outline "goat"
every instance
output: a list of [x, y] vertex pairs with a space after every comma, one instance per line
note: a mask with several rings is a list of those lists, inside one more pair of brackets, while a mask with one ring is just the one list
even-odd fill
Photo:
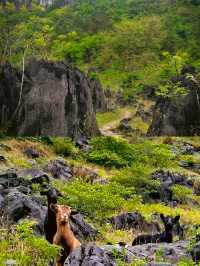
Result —
[[74, 234], [71, 229], [70, 226], [69, 220], [71, 215], [76, 214], [71, 209], [69, 206], [59, 205], [55, 204], [51, 204], [50, 207], [55, 213], [56, 215], [57, 230], [55, 235], [54, 236], [53, 240], [53, 244], [63, 247], [63, 251], [59, 257], [58, 257], [56, 262], [56, 266], [63, 266], [64, 262], [66, 258], [74, 249], [78, 248], [81, 244], [78, 239], [74, 236]]
[[56, 215], [54, 211], [50, 208], [51, 203], [56, 204], [57, 202], [57, 200], [59, 196], [62, 196], [60, 192], [56, 189], [54, 188], [50, 188], [47, 190], [45, 190], [40, 193], [41, 195], [45, 195], [47, 196], [48, 206], [47, 212], [45, 218], [44, 224], [44, 228], [45, 236], [48, 242], [53, 243], [53, 238], [56, 233], [57, 229], [56, 219]]
[[160, 214], [160, 217], [164, 224], [165, 229], [164, 232], [152, 235], [141, 235], [134, 239], [133, 243], [132, 241], [132, 246], [149, 243], [158, 243], [163, 242], [172, 243], [173, 239], [173, 229], [174, 227], [178, 222], [180, 218], [180, 216], [179, 215], [174, 218], [169, 216], [166, 216], [166, 217], [162, 214]]

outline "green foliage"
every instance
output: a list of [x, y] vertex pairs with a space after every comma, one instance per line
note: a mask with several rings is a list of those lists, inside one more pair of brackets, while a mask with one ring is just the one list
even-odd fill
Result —
[[109, 137], [96, 137], [98, 138], [93, 138], [90, 143], [92, 146], [92, 151], [89, 152], [86, 156], [87, 160], [91, 162], [94, 162], [98, 164], [107, 166], [112, 167], [112, 166], [117, 167], [122, 167], [128, 165], [130, 165], [132, 161], [136, 158], [137, 154], [134, 151], [131, 145], [126, 141], [119, 138]]
[[148, 178], [152, 170], [152, 169], [147, 166], [146, 166], [143, 164], [138, 163], [134, 163], [132, 166], [124, 168], [120, 172], [116, 173], [112, 179], [114, 181], [128, 187], [135, 187], [137, 191], [138, 190], [141, 188], [146, 187], [149, 182], [149, 178]]
[[69, 138], [57, 137], [53, 137], [55, 138], [51, 138], [52, 142], [53, 150], [54, 148], [55, 153], [60, 155], [67, 156], [74, 154], [78, 151], [77, 150], [74, 145], [71, 139]]
[[187, 90], [179, 84], [180, 83], [175, 84], [170, 81], [168, 83], [164, 85], [160, 85], [156, 93], [158, 96], [162, 96], [166, 98], [170, 98], [177, 99], [175, 98], [183, 96], [187, 95]]
[[119, 168], [125, 166], [130, 166], [138, 162], [139, 163], [148, 164], [152, 167], [167, 167], [173, 164], [173, 160], [174, 156], [171, 151], [167, 144], [163, 144], [157, 145], [150, 142], [151, 141], [146, 141], [142, 143], [130, 144], [126, 141], [119, 138], [111, 137], [98, 137], [91, 140], [92, 150], [86, 155], [86, 159], [91, 162], [94, 162], [98, 164], [107, 166], [112, 167], [117, 167]]
[[33, 230], [33, 225], [35, 224], [29, 221], [25, 220], [19, 224], [11, 231], [1, 229], [2, 236], [1, 234], [0, 249], [0, 265], [5, 265], [5, 261], [11, 259], [16, 261], [17, 265], [24, 266], [32, 265], [39, 266], [48, 265], [49, 261], [55, 258], [59, 251], [59, 248], [55, 246], [50, 244], [43, 238], [34, 235]]
[[187, 186], [178, 185], [174, 185], [172, 188], [173, 196], [174, 200], [178, 200], [183, 203], [187, 203], [188, 198], [192, 196], [193, 192], [192, 189], [185, 187]]
[[73, 5], [58, 7], [58, 0], [48, 11], [34, 3], [31, 12], [22, 7], [17, 13], [12, 4], [8, 4], [6, 9], [0, 9], [0, 26], [2, 30], [0, 41], [0, 61], [9, 60], [20, 67], [23, 53], [25, 53], [26, 61], [32, 56], [42, 58], [56, 60], [63, 60], [76, 65], [87, 71], [92, 67], [96, 68], [95, 78], [100, 78], [104, 85], [117, 89], [123, 89], [124, 98], [130, 100], [147, 85], [158, 87], [161, 94], [171, 91], [171, 85], [165, 82], [172, 76], [178, 74], [184, 64], [191, 63], [198, 67], [200, 59], [199, 46], [199, 25], [200, 5], [196, 5], [191, 1], [176, 1], [164, 0], [158, 1], [115, 0], [111, 1], [107, 0], [87, 1], [78, 0]]
[[67, 204], [78, 210], [82, 212], [86, 215], [95, 220], [101, 220], [113, 214], [117, 211], [122, 210], [126, 205], [130, 205], [133, 209], [135, 205], [139, 203], [140, 199], [139, 197], [135, 195], [135, 192], [133, 188], [128, 189], [121, 185], [113, 182], [109, 184], [104, 185], [98, 184], [90, 184], [77, 180], [68, 184], [57, 184], [57, 186], [61, 188], [65, 196], [61, 200], [62, 203]]
[[117, 168], [121, 167], [126, 166], [128, 162], [124, 160], [121, 156], [111, 151], [107, 150], [102, 150], [100, 153], [97, 149], [96, 151], [90, 151], [92, 152], [88, 153], [87, 158], [88, 161], [101, 165], [103, 165], [109, 167], [117, 167]]

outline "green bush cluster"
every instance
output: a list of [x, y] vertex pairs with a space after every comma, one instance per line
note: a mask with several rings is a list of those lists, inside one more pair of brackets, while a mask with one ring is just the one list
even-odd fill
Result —
[[132, 205], [133, 209], [140, 201], [140, 197], [135, 194], [134, 188], [127, 188], [121, 185], [114, 182], [105, 185], [97, 184], [93, 184], [86, 183], [82, 181], [77, 180], [68, 184], [57, 184], [57, 186], [61, 188], [64, 196], [60, 201], [64, 204], [68, 204], [86, 215], [96, 221], [104, 219], [109, 216], [113, 214], [122, 210], [129, 204], [130, 209]]
[[87, 155], [87, 160], [98, 164], [107, 166], [120, 168], [121, 167], [129, 165], [136, 159], [137, 155], [139, 156], [138, 151], [134, 150], [132, 146], [126, 141], [119, 138], [109, 137], [99, 137], [92, 139], [90, 143], [92, 146], [92, 151], [90, 151]]
[[148, 165], [153, 168], [164, 167], [172, 166], [173, 164], [174, 155], [172, 153], [169, 146], [165, 144], [159, 144], [161, 145], [154, 144], [149, 141], [146, 141], [142, 143], [130, 144], [126, 141], [122, 139], [113, 137], [98, 137], [91, 140], [92, 150], [86, 155], [86, 159], [91, 162], [106, 166], [119, 168], [121, 167], [130, 166], [134, 164], [139, 163], [144, 165]]

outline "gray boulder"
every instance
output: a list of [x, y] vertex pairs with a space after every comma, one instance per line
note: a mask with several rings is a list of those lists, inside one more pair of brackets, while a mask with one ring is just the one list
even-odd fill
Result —
[[83, 245], [79, 248], [73, 251], [66, 260], [64, 264], [64, 266], [81, 266], [79, 265], [86, 266], [116, 266], [115, 260], [112, 258], [111, 254], [109, 254], [105, 251], [99, 247], [94, 244], [90, 243], [91, 244]]
[[43, 234], [43, 226], [46, 212], [47, 208], [41, 204], [40, 200], [37, 198], [32, 196], [24, 195], [26, 194], [20, 192], [15, 188], [8, 190], [7, 196], [6, 194], [1, 204], [1, 214], [4, 219], [8, 222], [12, 224], [17, 222], [22, 219], [27, 218], [33, 219], [37, 221], [36, 230], [37, 233]]
[[71, 168], [67, 165], [65, 161], [61, 160], [54, 160], [56, 161], [51, 161], [49, 164], [44, 167], [44, 171], [50, 174], [53, 178], [62, 180], [67, 181], [69, 181], [73, 179], [73, 173]]
[[81, 240], [90, 239], [95, 239], [98, 233], [98, 231], [85, 221], [83, 216], [79, 213], [78, 214], [71, 216], [70, 225], [72, 230], [77, 238]]

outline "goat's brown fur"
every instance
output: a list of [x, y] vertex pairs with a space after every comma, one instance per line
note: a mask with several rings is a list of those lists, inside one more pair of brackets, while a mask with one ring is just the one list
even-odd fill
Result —
[[69, 254], [75, 249], [79, 247], [81, 244], [77, 238], [74, 235], [70, 227], [69, 219], [70, 217], [71, 212], [71, 208], [68, 206], [53, 204], [51, 204], [51, 208], [55, 211], [56, 215], [57, 229], [57, 231], [53, 239], [53, 244], [55, 244], [63, 247], [65, 255], [64, 254], [64, 259], [63, 256], [59, 256], [56, 263], [56, 266], [63, 266], [64, 261]]

